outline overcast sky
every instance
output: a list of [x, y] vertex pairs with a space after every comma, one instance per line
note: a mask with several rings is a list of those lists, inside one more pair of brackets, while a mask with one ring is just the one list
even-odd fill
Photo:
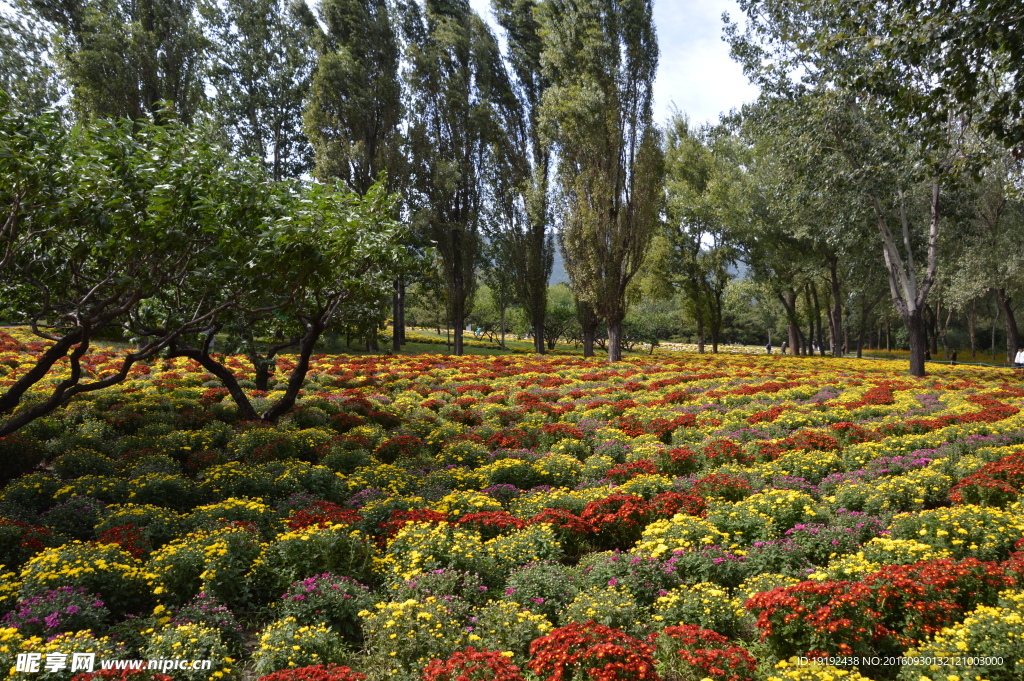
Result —
[[[722, 13], [727, 11], [734, 21], [742, 16], [735, 0], [654, 0], [654, 14], [661, 56], [654, 91], [656, 121], [662, 124], [668, 120], [673, 104], [696, 124], [718, 120], [719, 115], [756, 98], [758, 90], [747, 82], [739, 65], [730, 59], [728, 46], [722, 39], [723, 30]], [[494, 24], [489, 0], [470, 0], [474, 9]], [[500, 35], [502, 30], [495, 25], [496, 32]]]

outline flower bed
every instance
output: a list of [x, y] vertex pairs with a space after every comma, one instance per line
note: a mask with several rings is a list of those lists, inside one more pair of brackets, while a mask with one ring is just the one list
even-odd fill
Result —
[[[44, 463], [0, 487], [0, 662], [13, 664], [17, 654], [94, 651], [111, 658], [214, 656], [210, 678], [402, 679], [684, 680], [948, 678], [950, 673], [894, 666], [801, 664], [800, 657], [939, 655], [963, 645], [979, 656], [990, 632], [1017, 633], [1024, 584], [1024, 419], [1021, 394], [1010, 371], [945, 366], [924, 380], [901, 376], [878, 363], [812, 358], [662, 354], [612, 365], [565, 357], [315, 357], [299, 406], [274, 426], [241, 422], [220, 383], [191, 362], [154, 360], [121, 386], [91, 394], [1, 442], [3, 451], [25, 448]], [[0, 333], [1, 382], [13, 381], [43, 347], [16, 331]], [[82, 358], [97, 376], [111, 369], [101, 352]], [[978, 662], [983, 678], [1019, 678]], [[1022, 651], [1006, 644], [1007, 665], [1017, 664]], [[66, 670], [42, 673], [49, 679], [72, 678]], [[247, 362], [230, 359], [244, 379]]]

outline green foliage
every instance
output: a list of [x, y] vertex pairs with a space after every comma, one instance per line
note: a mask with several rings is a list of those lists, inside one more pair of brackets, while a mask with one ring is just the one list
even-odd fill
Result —
[[580, 3], [551, 0], [538, 7], [544, 50], [541, 58], [544, 74], [552, 83], [543, 96], [542, 115], [546, 138], [558, 155], [563, 229], [560, 234], [567, 269], [575, 294], [608, 322], [610, 361], [621, 360], [621, 326], [627, 310], [626, 289], [641, 266], [658, 221], [661, 199], [662, 155], [659, 132], [652, 119], [652, 90], [658, 57], [651, 3], [645, 0], [590, 0]]

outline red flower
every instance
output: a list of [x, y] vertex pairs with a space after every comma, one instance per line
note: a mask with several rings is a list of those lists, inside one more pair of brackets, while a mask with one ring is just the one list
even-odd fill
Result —
[[424, 669], [421, 677], [422, 681], [522, 681], [521, 670], [500, 652], [485, 650], [477, 650], [469, 646], [465, 650], [453, 653], [447, 660], [435, 659], [430, 661]]
[[729, 440], [714, 440], [704, 447], [703, 453], [706, 458], [718, 464], [721, 464], [734, 462], [743, 465], [748, 465], [754, 463], [754, 457], [744, 452], [740, 446]]
[[517, 530], [527, 526], [527, 522], [504, 511], [485, 512], [473, 513], [462, 516], [457, 522], [461, 525], [467, 525], [471, 528], [478, 531], [484, 539], [491, 539], [509, 530]]
[[395, 509], [391, 512], [389, 520], [379, 524], [379, 528], [384, 531], [385, 536], [390, 537], [395, 536], [407, 523], [414, 522], [420, 522], [443, 523], [449, 521], [449, 516], [443, 513], [427, 509], [413, 509], [409, 510]]
[[326, 665], [315, 665], [281, 670], [259, 678], [259, 681], [365, 681], [367, 675], [352, 671], [348, 666]]
[[571, 623], [533, 641], [530, 650], [532, 656], [528, 666], [531, 671], [545, 681], [657, 681], [653, 657], [653, 647], [618, 630], [590, 621], [586, 623]]
[[621, 484], [636, 476], [645, 474], [650, 475], [657, 474], [657, 469], [654, 462], [649, 459], [642, 459], [640, 460], [614, 466], [607, 472], [606, 477], [617, 484]]
[[106, 530], [100, 534], [97, 540], [99, 544], [115, 544], [136, 558], [140, 558], [153, 548], [143, 535], [142, 531], [133, 524], [129, 523]]
[[307, 509], [295, 512], [287, 519], [287, 524], [291, 530], [297, 530], [312, 526], [324, 527], [333, 524], [342, 524], [353, 525], [358, 523], [363, 518], [360, 514], [353, 510], [344, 509], [336, 504], [324, 501], [313, 502]]

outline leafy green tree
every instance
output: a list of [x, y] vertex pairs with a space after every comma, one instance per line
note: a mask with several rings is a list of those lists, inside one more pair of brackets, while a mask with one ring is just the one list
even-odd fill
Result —
[[548, 295], [548, 306], [544, 328], [544, 340], [549, 350], [554, 350], [559, 339], [564, 338], [576, 320], [576, 313], [571, 290], [564, 282], [550, 287]]
[[305, 9], [305, 22], [316, 52], [316, 64], [305, 114], [306, 129], [315, 152], [315, 175], [323, 180], [337, 177], [358, 193], [365, 193], [378, 179], [381, 172], [389, 172], [389, 186], [397, 187], [401, 177], [400, 126], [403, 114], [401, 82], [399, 76], [401, 52], [389, 3], [384, 0], [325, 0], [317, 5], [317, 20]]
[[501, 223], [509, 237], [501, 243], [507, 244], [515, 274], [516, 298], [526, 311], [536, 332], [534, 342], [536, 352], [543, 353], [545, 332], [548, 284], [553, 267], [555, 243], [551, 222], [550, 192], [551, 152], [541, 136], [541, 106], [544, 94], [551, 84], [540, 63], [543, 46], [537, 14], [538, 0], [491, 0], [497, 22], [504, 29], [508, 45], [508, 60], [514, 74], [518, 95], [523, 107], [526, 137], [525, 157], [529, 165], [527, 176], [516, 178], [521, 182], [516, 189], [521, 198], [513, 207], [522, 217]]
[[[68, 132], [55, 112], [29, 117], [0, 102], [0, 190], [4, 229], [0, 237], [0, 315], [8, 321], [29, 326], [36, 335], [51, 342], [46, 351], [0, 395], [0, 435], [11, 433], [28, 423], [63, 406], [78, 395], [122, 382], [136, 363], [155, 357], [183, 334], [211, 326], [224, 311], [238, 303], [241, 290], [260, 286], [255, 279], [244, 284], [232, 277], [241, 262], [248, 262], [244, 246], [250, 233], [273, 208], [260, 172], [248, 164], [236, 162], [213, 141], [208, 130], [192, 130], [173, 121], [158, 126], [149, 121], [84, 121]], [[140, 339], [135, 348], [122, 352], [116, 369], [97, 377], [86, 374], [82, 361], [101, 333]], [[170, 319], [152, 311], [179, 303], [197, 284], [218, 294], [216, 298], [194, 297], [196, 304], [180, 307]], [[53, 375], [66, 361], [68, 370], [58, 379]], [[31, 390], [42, 395], [23, 405]]]
[[547, 138], [558, 158], [558, 179], [560, 187], [560, 236], [568, 273], [577, 296], [592, 307], [608, 324], [609, 361], [621, 360], [623, 320], [627, 309], [627, 288], [640, 268], [657, 225], [661, 199], [662, 155], [659, 132], [652, 119], [652, 88], [659, 56], [650, 0], [549, 0], [538, 8], [544, 45], [542, 64], [551, 84], [543, 95], [542, 114]]
[[489, 290], [492, 301], [498, 317], [498, 326], [500, 333], [500, 342], [502, 349], [506, 347], [505, 337], [507, 328], [506, 317], [508, 310], [515, 302], [516, 294], [517, 273], [513, 264], [515, 247], [508, 242], [513, 240], [507, 232], [500, 232], [492, 236], [487, 248], [487, 256], [483, 270], [483, 279]]
[[311, 167], [311, 149], [302, 126], [303, 105], [308, 93], [314, 58], [300, 12], [294, 11], [282, 0], [224, 0], [219, 4], [209, 6], [206, 12], [211, 37], [210, 62], [210, 84], [217, 90], [211, 101], [212, 113], [230, 136], [240, 154], [257, 158], [266, 164], [274, 181], [299, 176]]
[[[199, 281], [189, 293], [193, 300], [217, 300], [228, 309], [199, 333], [178, 334], [169, 345], [168, 356], [192, 358], [222, 382], [237, 405], [243, 419], [275, 422], [294, 405], [308, 370], [313, 351], [325, 331], [333, 326], [356, 325], [379, 312], [381, 295], [388, 290], [404, 256], [404, 228], [392, 219], [396, 196], [388, 194], [380, 182], [362, 196], [353, 193], [344, 185], [315, 183], [283, 197], [280, 216], [267, 222], [246, 244], [246, 262], [229, 281], [238, 281], [240, 295], [219, 298]], [[223, 330], [229, 333], [228, 343], [242, 347], [259, 373], [269, 378], [277, 353], [294, 348], [295, 360], [284, 382], [283, 395], [260, 412], [245, 392], [225, 356], [214, 354], [214, 337]], [[160, 300], [159, 315], [174, 319], [181, 304], [172, 298]], [[247, 330], [255, 327], [263, 337], [261, 345]]]
[[191, 122], [204, 100], [203, 78], [205, 74], [207, 42], [200, 24], [195, 0], [24, 0], [41, 18], [53, 24], [56, 31], [55, 56], [72, 94], [72, 105], [81, 114], [138, 120], [161, 110], [159, 102], [170, 101], [182, 122]]
[[502, 166], [513, 161], [522, 145], [515, 133], [522, 115], [493, 33], [465, 0], [428, 0], [423, 7], [413, 2], [405, 6], [404, 28], [407, 37], [409, 70], [406, 74], [410, 92], [408, 136], [412, 167], [410, 202], [416, 227], [433, 243], [440, 257], [454, 335], [453, 349], [456, 355], [463, 354], [463, 334], [466, 318], [471, 310], [477, 270], [481, 259], [481, 228], [488, 216], [488, 196], [500, 179], [510, 176]]
[[43, 25], [24, 10], [14, 17], [0, 12], [0, 90], [9, 94], [12, 103], [25, 111], [39, 113], [58, 102], [60, 88], [55, 69], [48, 56], [48, 43]]
[[728, 140], [715, 140], [711, 130], [693, 131], [684, 116], [676, 115], [670, 123], [666, 141], [666, 241], [669, 247], [662, 265], [664, 276], [684, 293], [687, 310], [696, 323], [698, 351], [705, 352], [706, 329], [710, 331], [713, 352], [717, 352], [722, 328], [723, 296], [739, 254], [736, 246], [731, 215], [740, 200], [738, 170], [729, 155]]
[[1024, 166], [1014, 153], [993, 149], [991, 162], [984, 168], [976, 182], [972, 182], [967, 191], [969, 204], [965, 212], [972, 218], [973, 228], [961, 230], [954, 247], [957, 255], [948, 277], [948, 296], [952, 307], [965, 308], [974, 300], [993, 290], [1002, 312], [1007, 342], [1007, 361], [1011, 362], [1021, 344], [1017, 318], [1018, 304], [1023, 293], [1022, 278], [1024, 271], [1024, 255], [1017, 246], [1024, 235], [1024, 205], [1018, 189]]
[[[872, 212], [887, 271], [893, 303], [909, 334], [911, 375], [924, 375], [926, 333], [923, 315], [938, 270], [940, 233], [944, 220], [940, 198], [963, 165], [962, 144], [963, 121], [935, 121], [925, 117], [893, 117], [900, 103], [924, 96], [931, 86], [928, 75], [908, 67], [901, 78], [895, 76], [906, 65], [892, 66], [868, 93], [864, 84], [880, 74], [874, 64], [885, 57], [874, 40], [862, 42], [846, 33], [843, 28], [849, 19], [840, 3], [793, 4], [784, 0], [760, 0], [741, 3], [749, 18], [745, 36], [732, 30], [733, 53], [743, 61], [746, 72], [763, 84], [762, 97], [806, 101], [800, 127], [822, 147], [845, 161], [845, 175], [856, 181]], [[799, 69], [802, 73], [801, 82], [795, 85], [790, 74]]]
[[1024, 142], [1024, 18], [1018, 0], [986, 0], [979, 2], [949, 2], [945, 0], [832, 0], [826, 3], [780, 3], [740, 2], [741, 8], [772, 17], [771, 22], [784, 22], [786, 31], [806, 54], [842, 54], [859, 62], [858, 72], [837, 73], [839, 85], [885, 99], [889, 115], [921, 123], [922, 130], [940, 131], [950, 119], [971, 121], [985, 137], [993, 137], [1009, 147], [1019, 148]]

